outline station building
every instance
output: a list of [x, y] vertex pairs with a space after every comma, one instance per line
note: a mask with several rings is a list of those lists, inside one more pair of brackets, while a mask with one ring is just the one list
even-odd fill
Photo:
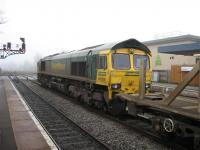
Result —
[[[194, 64], [196, 64], [196, 59], [193, 55], [194, 53], [193, 49], [194, 50], [200, 49], [200, 36], [188, 35], [180, 35], [182, 36], [171, 37], [160, 39], [142, 42], [152, 51], [152, 64], [153, 70], [152, 77], [152, 81], [164, 82], [175, 83], [179, 83], [191, 69]], [[191, 84], [195, 85], [195, 81], [194, 80]], [[170, 50], [169, 54], [166, 53]], [[178, 50], [179, 52], [176, 51]], [[173, 53], [174, 50], [174, 55]]]

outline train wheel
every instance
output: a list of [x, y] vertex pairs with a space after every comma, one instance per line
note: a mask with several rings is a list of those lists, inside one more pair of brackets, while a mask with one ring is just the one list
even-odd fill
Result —
[[92, 99], [90, 98], [88, 98], [88, 100], [87, 104], [92, 107], [94, 104]]
[[103, 106], [103, 111], [104, 113], [108, 113], [109, 111], [108, 112], [109, 109], [107, 103], [104, 103]]
[[52, 87], [51, 83], [47, 83], [49, 84], [47, 85], [50, 90]]

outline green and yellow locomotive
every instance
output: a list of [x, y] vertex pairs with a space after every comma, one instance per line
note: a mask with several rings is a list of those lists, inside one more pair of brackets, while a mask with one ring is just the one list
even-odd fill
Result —
[[125, 41], [115, 43], [103, 44], [91, 47], [88, 47], [80, 50], [64, 53], [57, 54], [48, 56], [42, 59], [38, 63], [38, 79], [41, 84], [50, 88], [56, 88], [69, 95], [87, 103], [102, 108], [110, 110], [116, 114], [120, 113], [124, 111], [126, 106], [126, 102], [118, 101], [114, 99], [114, 95], [120, 93], [126, 93], [133, 94], [138, 93], [139, 85], [139, 75], [141, 60], [144, 59], [146, 60], [146, 86], [147, 90], [150, 87], [152, 67], [151, 62], [151, 52], [145, 45], [134, 39], [130, 39]]

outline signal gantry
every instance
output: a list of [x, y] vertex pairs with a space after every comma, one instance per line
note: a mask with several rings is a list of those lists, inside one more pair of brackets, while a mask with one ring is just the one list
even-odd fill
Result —
[[20, 54], [25, 54], [26, 50], [25, 38], [20, 38], [20, 39], [22, 43], [21, 45], [19, 44], [13, 44], [10, 42], [9, 42], [6, 44], [0, 44], [0, 59], [4, 59], [11, 55]]

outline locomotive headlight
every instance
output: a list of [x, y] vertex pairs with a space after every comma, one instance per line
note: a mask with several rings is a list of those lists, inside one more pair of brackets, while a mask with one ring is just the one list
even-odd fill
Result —
[[121, 84], [117, 83], [118, 84], [113, 84], [111, 85], [112, 89], [120, 89], [121, 88]]
[[150, 84], [146, 84], [146, 88], [150, 88]]
[[147, 88], [145, 89], [151, 89], [151, 84], [150, 83], [146, 83], [145, 87]]

